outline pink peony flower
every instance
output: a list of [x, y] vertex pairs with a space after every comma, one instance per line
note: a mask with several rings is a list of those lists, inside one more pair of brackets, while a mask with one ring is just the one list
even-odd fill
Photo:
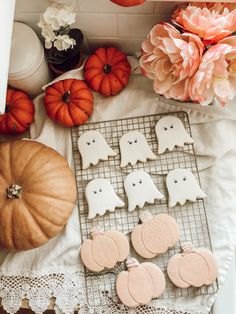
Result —
[[196, 4], [190, 4], [185, 7], [183, 6], [176, 10], [174, 12], [172, 17], [174, 22], [185, 30], [195, 34], [204, 40], [204, 44], [212, 44], [216, 43], [220, 40], [230, 35], [236, 31], [236, 4], [214, 3], [198, 3]]
[[188, 92], [190, 80], [198, 69], [202, 57], [204, 46], [199, 37], [193, 34], [187, 33], [182, 34], [170, 24], [166, 23], [158, 24], [152, 28], [148, 38], [142, 43], [142, 56], [140, 59], [140, 65], [143, 73], [148, 77], [154, 81], [153, 85], [156, 93], [163, 95], [167, 98], [173, 98], [178, 100], [185, 101], [189, 99], [189, 94]]
[[203, 105], [208, 105], [213, 101], [214, 97], [223, 105], [228, 101], [232, 99], [236, 96], [236, 36], [231, 36], [222, 40], [217, 44], [209, 48], [203, 56], [199, 69], [191, 80], [189, 87], [189, 94], [192, 100], [200, 102]]

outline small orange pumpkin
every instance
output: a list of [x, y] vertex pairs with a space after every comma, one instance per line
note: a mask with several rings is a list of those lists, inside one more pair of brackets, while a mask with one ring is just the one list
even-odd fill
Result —
[[169, 261], [167, 268], [167, 272], [170, 279], [176, 286], [182, 288], [186, 288], [191, 286], [196, 287], [200, 287], [204, 285], [209, 285], [215, 281], [217, 276], [217, 267], [215, 259], [211, 251], [205, 248], [193, 248], [192, 243], [185, 243], [182, 247], [183, 253], [174, 255]]
[[121, 6], [125, 7], [136, 6], [141, 4], [145, 2], [145, 0], [110, 0], [113, 2]]
[[45, 106], [47, 114], [53, 121], [67, 127], [71, 127], [81, 125], [85, 123], [93, 112], [93, 97], [92, 93], [86, 84], [82, 80], [72, 79], [66, 79], [56, 82], [51, 85], [46, 89], [45, 102]]
[[7, 91], [6, 102], [6, 106], [5, 113], [0, 115], [0, 133], [5, 134], [14, 134], [23, 133], [30, 125], [34, 119], [34, 115], [35, 111], [33, 103], [29, 97], [25, 92], [18, 90], [13, 89], [8, 87]]
[[104, 232], [100, 231], [99, 227], [94, 227], [91, 231], [91, 235], [92, 239], [86, 239], [82, 244], [80, 252], [81, 258], [85, 266], [90, 270], [94, 272], [100, 272], [106, 268], [109, 269], [113, 268], [117, 263], [124, 261], [127, 257], [129, 253], [129, 243], [126, 237], [121, 233], [115, 230], [111, 230]]
[[84, 70], [85, 80], [93, 90], [100, 93], [104, 96], [117, 95], [128, 83], [131, 71], [131, 67], [127, 59], [127, 57], [124, 53], [113, 47], [107, 48], [98, 48], [87, 60], [85, 64]]
[[116, 282], [116, 290], [119, 298], [124, 305], [131, 307], [136, 307], [140, 305], [144, 305], [149, 303], [153, 298], [158, 298], [163, 292], [165, 288], [165, 277], [163, 273], [158, 266], [152, 263], [147, 262], [139, 264], [137, 260], [133, 258], [128, 258], [126, 264], [128, 271], [123, 271], [118, 274]]
[[142, 222], [142, 224], [138, 224], [133, 230], [131, 236], [131, 240], [134, 248], [137, 253], [141, 256], [145, 258], [152, 258], [159, 254], [166, 252], [168, 248], [172, 247], [176, 244], [180, 237], [179, 232], [178, 226], [175, 220], [170, 216], [166, 214], [158, 214], [157, 216], [153, 217], [150, 212], [146, 211], [140, 215], [140, 219]]
[[67, 161], [58, 153], [54, 150], [40, 143], [29, 140], [16, 140], [10, 142], [0, 143], [0, 244], [0, 248], [15, 251], [32, 249], [41, 246], [61, 231], [67, 222], [74, 207], [76, 198], [76, 185], [73, 173], [69, 167]]

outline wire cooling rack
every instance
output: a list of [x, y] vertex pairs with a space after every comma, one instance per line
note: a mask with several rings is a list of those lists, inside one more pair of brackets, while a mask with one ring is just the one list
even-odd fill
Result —
[[[165, 179], [168, 172], [175, 168], [185, 168], [191, 170], [195, 175], [200, 185], [199, 174], [193, 145], [186, 145], [182, 148], [177, 148], [172, 151], [157, 156], [157, 142], [155, 131], [155, 126], [158, 120], [167, 115], [171, 115], [180, 118], [188, 133], [191, 134], [190, 123], [186, 112], [173, 112], [175, 113], [160, 114], [100, 122], [90, 123], [72, 129], [72, 138], [79, 205], [79, 211], [81, 234], [82, 240], [87, 239], [90, 235], [91, 228], [98, 225], [104, 230], [115, 229], [127, 234], [130, 238], [130, 233], [138, 223], [140, 213], [144, 210], [148, 210], [154, 215], [160, 213], [166, 213], [175, 218], [179, 226], [181, 236], [179, 241], [174, 248], [170, 249], [164, 254], [149, 260], [159, 266], [164, 272], [166, 276], [166, 289], [162, 296], [163, 299], [167, 298], [184, 297], [210, 294], [217, 292], [218, 288], [217, 280], [212, 285], [199, 288], [192, 287], [185, 289], [176, 288], [169, 279], [166, 273], [166, 269], [169, 259], [175, 254], [181, 251], [180, 246], [182, 242], [190, 241], [196, 247], [205, 247], [211, 249], [211, 245], [204, 203], [205, 202], [201, 199], [194, 203], [187, 203], [183, 206], [177, 206], [173, 208], [168, 208], [168, 195], [165, 183]], [[127, 203], [127, 198], [124, 191], [123, 182], [127, 174], [138, 169], [148, 172], [157, 186], [161, 193], [165, 195], [165, 199], [156, 201], [154, 205], [147, 203], [143, 209], [136, 209], [132, 212], [127, 212], [127, 206], [123, 208], [116, 208], [115, 212], [111, 213], [106, 213], [103, 217], [97, 216], [91, 220], [88, 219], [88, 206], [84, 194], [86, 186], [90, 180], [97, 178], [105, 178], [109, 180], [117, 194]], [[85, 274], [88, 303], [91, 306], [104, 305], [108, 305], [114, 302], [119, 302], [115, 289], [115, 285], [116, 275], [125, 268], [123, 262], [111, 270], [102, 272], [98, 274], [93, 273], [85, 269]], [[138, 164], [134, 166], [129, 165], [125, 168], [120, 169], [119, 139], [123, 134], [132, 130], [138, 130], [144, 134], [150, 146], [157, 158], [156, 160]], [[107, 161], [101, 161], [98, 165], [89, 167], [89, 169], [83, 170], [81, 158], [77, 146], [78, 137], [83, 133], [90, 130], [97, 130], [101, 132], [112, 149], [118, 153], [116, 157], [112, 157]], [[131, 255], [137, 258], [141, 263], [145, 260], [136, 254], [132, 249], [131, 244]]]

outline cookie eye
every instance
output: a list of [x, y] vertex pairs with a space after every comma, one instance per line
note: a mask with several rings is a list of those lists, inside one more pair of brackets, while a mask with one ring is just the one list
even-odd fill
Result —
[[132, 141], [128, 141], [128, 142], [131, 146], [132, 142]]
[[172, 125], [169, 127], [172, 129], [175, 127]]
[[100, 187], [99, 192], [102, 192], [102, 189]]
[[134, 183], [132, 183], [132, 186], [136, 186], [136, 184]]
[[97, 191], [95, 190], [92, 192], [95, 194], [97, 194]]
[[166, 131], [169, 129], [166, 127], [162, 128]]
[[90, 142], [87, 142], [87, 145], [90, 145]]
[[176, 180], [174, 180], [174, 183], [178, 183], [178, 181]]
[[135, 138], [134, 143], [137, 143], [139, 141], [136, 139]]
[[186, 177], [185, 178], [184, 176], [183, 181], [186, 181]]
[[94, 138], [92, 142], [95, 143], [95, 139]]
[[142, 180], [140, 178], [139, 183], [140, 184], [142, 184]]

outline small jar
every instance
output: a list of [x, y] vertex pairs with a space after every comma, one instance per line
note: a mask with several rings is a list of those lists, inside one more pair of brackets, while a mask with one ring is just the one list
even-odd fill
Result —
[[9, 69], [8, 81], [9, 85], [14, 88], [19, 89], [24, 91], [32, 97], [34, 97], [39, 94], [43, 92], [42, 87], [48, 83], [51, 79], [50, 71], [45, 57], [43, 46], [41, 42], [35, 32], [30, 27], [23, 23], [18, 22], [14, 22], [13, 29], [12, 38], [11, 53]]

